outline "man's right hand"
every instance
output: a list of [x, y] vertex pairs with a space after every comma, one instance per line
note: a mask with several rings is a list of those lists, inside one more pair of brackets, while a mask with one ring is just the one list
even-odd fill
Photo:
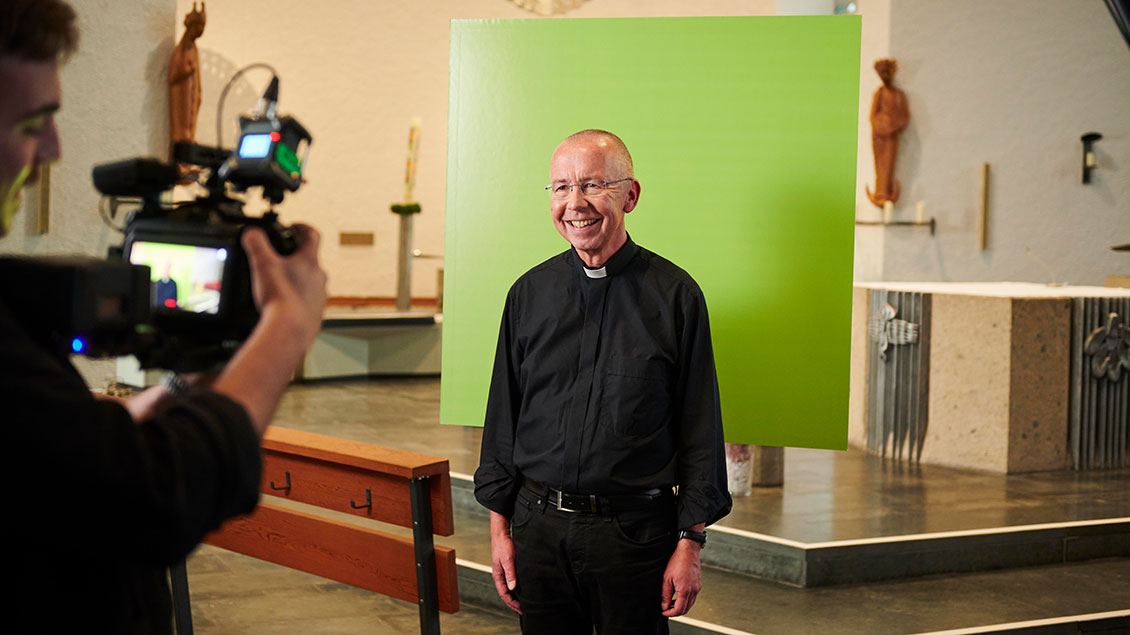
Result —
[[513, 593], [517, 585], [515, 565], [515, 547], [509, 531], [509, 520], [500, 514], [491, 511], [491, 546], [492, 576], [499, 596], [508, 607], [520, 614], [522, 613], [520, 604]]
[[326, 303], [326, 275], [319, 265], [318, 258], [320, 235], [314, 228], [303, 224], [295, 224], [292, 228], [299, 237], [299, 248], [290, 256], [281, 256], [273, 248], [261, 229], [249, 229], [243, 237], [242, 243], [250, 264], [254, 300], [261, 313], [279, 311], [293, 319], [300, 347], [304, 352], [313, 341], [320, 328], [323, 310]]
[[262, 436], [293, 373], [318, 334], [326, 301], [326, 275], [318, 263], [319, 234], [307, 225], [293, 225], [300, 236], [299, 248], [288, 256], [278, 255], [261, 229], [250, 229], [243, 234], [242, 243], [250, 265], [253, 296], [261, 315], [255, 328], [212, 385], [214, 391], [227, 395], [245, 408], [257, 432]]

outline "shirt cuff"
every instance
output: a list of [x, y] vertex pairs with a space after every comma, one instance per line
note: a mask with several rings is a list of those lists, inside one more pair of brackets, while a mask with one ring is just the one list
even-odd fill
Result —
[[479, 466], [474, 475], [475, 495], [476, 500], [483, 506], [508, 518], [512, 516], [517, 495], [521, 485], [521, 478], [504, 466], [497, 463], [486, 463]]
[[712, 483], [705, 481], [697, 481], [684, 486], [680, 486], [677, 506], [678, 522], [677, 526], [682, 529], [700, 523], [710, 525], [716, 522], [728, 514], [732, 508], [732, 499], [728, 491], [719, 489]]

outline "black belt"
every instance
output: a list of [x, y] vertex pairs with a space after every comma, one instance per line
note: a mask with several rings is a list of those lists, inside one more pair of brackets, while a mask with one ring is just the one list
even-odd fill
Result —
[[653, 493], [614, 495], [603, 496], [591, 494], [580, 494], [564, 492], [541, 484], [526, 477], [523, 484], [525, 489], [543, 499], [560, 511], [571, 512], [607, 514], [645, 508], [655, 504], [674, 494], [671, 490], [657, 490]]

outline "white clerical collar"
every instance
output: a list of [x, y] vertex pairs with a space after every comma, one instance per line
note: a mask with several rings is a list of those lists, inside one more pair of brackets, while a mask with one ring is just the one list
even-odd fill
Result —
[[594, 279], [604, 278], [608, 275], [607, 272], [606, 267], [603, 266], [599, 268], [593, 269], [583, 265], [583, 269], [587, 277]]

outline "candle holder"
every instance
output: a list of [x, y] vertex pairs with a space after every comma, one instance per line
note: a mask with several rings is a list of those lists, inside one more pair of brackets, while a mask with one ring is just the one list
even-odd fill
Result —
[[411, 273], [413, 254], [413, 217], [421, 211], [420, 203], [412, 202], [418, 156], [421, 120], [417, 117], [412, 119], [409, 132], [408, 147], [405, 174], [403, 203], [393, 203], [389, 209], [400, 217], [398, 261], [398, 274], [396, 307], [398, 311], [409, 311], [411, 307]]
[[421, 209], [420, 205], [417, 203], [407, 203], [403, 204], [392, 204], [389, 209], [394, 213], [402, 216], [416, 214], [420, 213]]
[[859, 220], [855, 221], [855, 225], [876, 226], [929, 226], [931, 236], [936, 235], [936, 219], [932, 217], [930, 219], [919, 221], [899, 221], [893, 220], [889, 221], [885, 220], [875, 221], [863, 221]]
[[389, 209], [400, 218], [398, 256], [398, 273], [396, 306], [398, 311], [409, 311], [411, 307], [411, 274], [413, 254], [412, 246], [413, 240], [413, 217], [421, 211], [421, 206], [415, 202], [411, 203], [392, 204]]

